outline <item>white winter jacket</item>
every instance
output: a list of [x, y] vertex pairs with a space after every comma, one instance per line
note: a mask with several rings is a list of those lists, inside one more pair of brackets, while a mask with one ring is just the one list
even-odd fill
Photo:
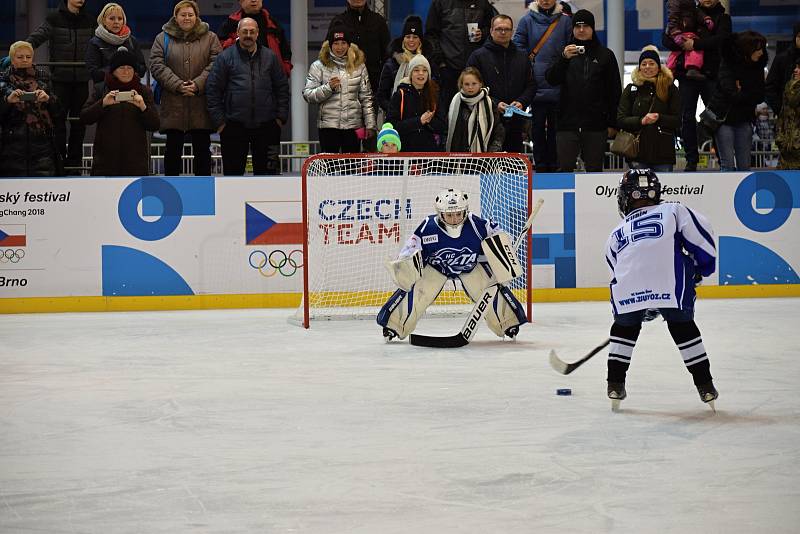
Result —
[[[355, 44], [351, 44], [345, 58], [339, 59], [331, 54], [329, 43], [324, 41], [318, 60], [313, 63], [309, 69], [303, 95], [304, 99], [309, 103], [319, 105], [318, 127], [351, 130], [361, 128], [376, 129], [376, 123], [372, 92], [363, 53]], [[335, 76], [339, 76], [341, 84], [335, 92], [328, 82]]]

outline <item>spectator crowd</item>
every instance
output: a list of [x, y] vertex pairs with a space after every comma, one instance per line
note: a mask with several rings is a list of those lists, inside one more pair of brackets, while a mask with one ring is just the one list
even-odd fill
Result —
[[[671, 172], [676, 164], [676, 146], [684, 147], [687, 172], [696, 171], [700, 160], [699, 138], [710, 136], [722, 171], [750, 169], [753, 146], [766, 151], [777, 144], [782, 169], [800, 169], [800, 22], [794, 24], [792, 44], [768, 66], [767, 38], [753, 31], [732, 32], [731, 17], [718, 0], [669, 0], [661, 47], [645, 46], [628, 85], [621, 87], [619, 58], [598, 39], [594, 14], [555, 0], [532, 0], [520, 21], [498, 12], [489, 0], [432, 0], [426, 19], [413, 14], [405, 19], [401, 34], [392, 39], [386, 20], [367, 6], [366, 0], [344, 0], [344, 11], [332, 20], [317, 60], [310, 64], [302, 97], [317, 109], [319, 140], [323, 152], [521, 152], [527, 139], [538, 172], [573, 172], [581, 160], [586, 171], [602, 171], [608, 148], [625, 157], [627, 165]], [[96, 17], [86, 11], [85, 0], [63, 0], [25, 40], [13, 43], [0, 71], [0, 152], [4, 159], [2, 174], [10, 176], [51, 176], [80, 171], [86, 125], [96, 125], [91, 173], [95, 175], [147, 175], [150, 169], [150, 133], [159, 131], [165, 138], [164, 173], [180, 175], [184, 143], [191, 142], [195, 175], [211, 174], [211, 136], [218, 133], [225, 175], [244, 175], [250, 153], [254, 175], [280, 174], [279, 149], [281, 132], [289, 120], [291, 47], [281, 26], [260, 0], [243, 0], [215, 33], [203, 20], [196, 0], [179, 0], [151, 46], [148, 65], [122, 5], [108, 2]], [[36, 65], [35, 49], [49, 43], [51, 69]], [[706, 108], [699, 123], [695, 117], [700, 98]]]

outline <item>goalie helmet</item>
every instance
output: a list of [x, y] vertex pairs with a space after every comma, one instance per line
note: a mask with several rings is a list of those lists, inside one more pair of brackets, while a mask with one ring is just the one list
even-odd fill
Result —
[[[458, 189], [448, 189], [440, 192], [435, 199], [435, 207], [439, 221], [450, 235], [456, 233], [455, 238], [460, 234], [460, 230], [464, 223], [469, 211], [468, 194]], [[445, 218], [445, 214], [461, 214], [460, 218], [449, 217], [450, 222]]]
[[633, 205], [635, 201], [642, 200], [649, 200], [652, 205], [659, 204], [661, 199], [661, 184], [655, 172], [650, 169], [630, 169], [625, 172], [620, 180], [617, 193], [618, 209], [621, 217], [625, 217], [634, 209]]

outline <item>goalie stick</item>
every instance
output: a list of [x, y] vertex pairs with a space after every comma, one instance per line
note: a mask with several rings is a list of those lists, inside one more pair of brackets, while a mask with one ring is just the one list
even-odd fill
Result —
[[577, 361], [572, 363], [566, 363], [557, 356], [555, 350], [551, 350], [549, 357], [550, 363], [554, 370], [564, 375], [567, 375], [571, 373], [609, 345], [611, 340], [608, 338], [596, 347], [592, 349], [589, 353]]
[[[477, 299], [465, 323], [460, 332], [452, 336], [429, 336], [410, 333], [409, 340], [410, 345], [439, 348], [453, 348], [462, 347], [468, 344], [474, 336], [476, 329], [499, 289], [498, 285], [494, 284], [485, 289], [481, 296]], [[521, 243], [530, 228], [544, 201], [541, 197], [536, 203], [531, 213], [513, 244], [514, 251], [518, 250]]]

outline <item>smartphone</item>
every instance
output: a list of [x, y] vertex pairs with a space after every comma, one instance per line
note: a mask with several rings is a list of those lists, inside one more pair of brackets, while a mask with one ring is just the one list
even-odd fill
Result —
[[34, 92], [29, 92], [23, 92], [19, 99], [23, 102], [35, 102], [36, 100], [36, 93]]
[[116, 96], [115, 99], [116, 102], [125, 102], [132, 101], [134, 97], [134, 95], [133, 91], [119, 91]]

